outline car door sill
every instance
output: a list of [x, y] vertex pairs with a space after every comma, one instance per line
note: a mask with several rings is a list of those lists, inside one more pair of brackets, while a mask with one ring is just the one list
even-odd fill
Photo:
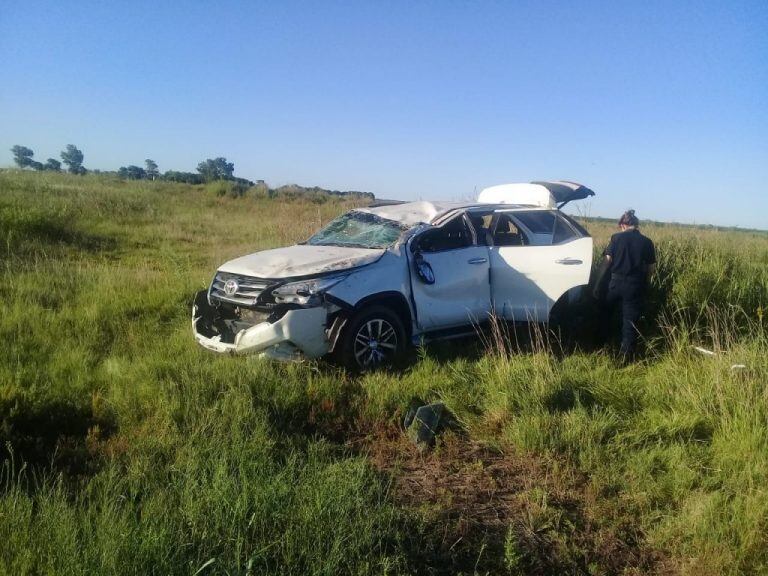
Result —
[[[486, 333], [492, 324], [488, 321], [484, 322], [464, 325], [455, 327], [428, 331], [413, 336], [412, 341], [414, 346], [435, 342], [477, 336]], [[511, 329], [514, 329], [534, 324], [543, 325], [547, 323], [528, 321], [499, 320]]]
[[424, 344], [439, 341], [462, 338], [478, 334], [478, 325], [474, 324], [469, 324], [450, 328], [434, 330], [416, 335], [413, 338], [414, 345]]

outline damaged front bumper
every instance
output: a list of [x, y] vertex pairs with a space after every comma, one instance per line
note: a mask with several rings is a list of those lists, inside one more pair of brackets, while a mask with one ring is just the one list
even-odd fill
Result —
[[324, 306], [302, 308], [298, 307], [268, 314], [249, 311], [249, 317], [244, 321], [231, 312], [228, 317], [219, 310], [208, 303], [207, 292], [203, 291], [196, 296], [192, 312], [193, 333], [197, 342], [206, 349], [221, 353], [244, 354], [255, 354], [281, 360], [293, 360], [302, 358], [318, 358], [329, 352], [330, 346], [327, 331], [327, 326], [329, 310]]

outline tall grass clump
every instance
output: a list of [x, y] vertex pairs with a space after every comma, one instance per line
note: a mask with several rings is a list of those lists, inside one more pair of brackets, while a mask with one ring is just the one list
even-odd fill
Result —
[[[660, 317], [674, 315], [690, 324], [707, 325], [706, 310], [713, 308], [724, 310], [730, 308], [740, 310], [743, 321], [737, 328], [748, 328], [751, 321], [764, 322], [764, 312], [768, 303], [768, 232], [750, 231], [738, 232], [690, 227], [651, 224], [641, 227], [642, 232], [650, 237], [656, 244], [658, 262], [657, 273], [649, 292], [649, 305], [647, 310], [652, 326], [658, 326]], [[616, 230], [604, 223], [589, 225], [595, 239], [595, 257], [599, 258], [610, 237]]]

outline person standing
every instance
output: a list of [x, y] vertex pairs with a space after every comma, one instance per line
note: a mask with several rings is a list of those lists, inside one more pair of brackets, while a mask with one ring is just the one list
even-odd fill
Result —
[[[618, 224], [621, 231], [613, 235], [604, 253], [606, 260], [610, 267], [610, 280], [605, 300], [606, 305], [609, 311], [620, 305], [622, 322], [620, 353], [623, 361], [630, 361], [634, 358], [638, 334], [637, 324], [640, 318], [645, 303], [647, 288], [656, 266], [656, 256], [653, 242], [639, 232], [639, 222], [634, 210], [629, 210], [620, 217]], [[608, 323], [610, 314], [603, 320]]]

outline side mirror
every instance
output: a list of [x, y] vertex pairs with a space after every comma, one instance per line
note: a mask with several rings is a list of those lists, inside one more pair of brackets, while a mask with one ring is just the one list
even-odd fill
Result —
[[414, 262], [417, 274], [420, 280], [427, 285], [433, 285], [435, 282], [435, 277], [434, 272], [431, 266], [423, 257], [422, 252], [416, 252], [414, 258]]

